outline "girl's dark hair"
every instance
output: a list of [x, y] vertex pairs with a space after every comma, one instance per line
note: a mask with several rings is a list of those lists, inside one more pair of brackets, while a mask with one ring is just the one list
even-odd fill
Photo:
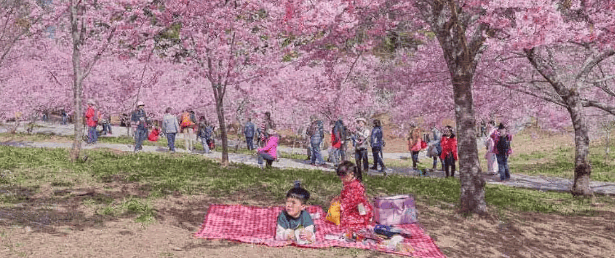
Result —
[[165, 113], [169, 113], [173, 110], [172, 109], [171, 107], [167, 107], [165, 111]]
[[374, 123], [374, 126], [379, 127], [381, 127], [381, 121], [377, 119], [375, 119], [373, 123]]
[[337, 167], [336, 172], [338, 176], [345, 176], [350, 173], [352, 173], [357, 180], [362, 181], [362, 174], [361, 172], [355, 164], [349, 161], [344, 161]]
[[305, 204], [309, 199], [310, 195], [309, 192], [300, 186], [300, 182], [295, 182], [295, 183], [294, 187], [287, 192], [286, 197], [287, 198], [293, 198], [297, 199], [301, 201], [301, 204]]
[[450, 134], [449, 138], [455, 138], [455, 136], [452, 126], [448, 125], [446, 127], [448, 130], [449, 128]]
[[203, 120], [204, 121], [205, 120], [205, 116], [201, 116], [200, 115], [199, 120]]

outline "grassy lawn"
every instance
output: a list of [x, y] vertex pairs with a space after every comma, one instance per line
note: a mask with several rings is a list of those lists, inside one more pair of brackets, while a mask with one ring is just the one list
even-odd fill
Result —
[[[144, 196], [130, 196], [121, 200], [109, 198], [96, 198], [84, 202], [95, 207], [101, 215], [115, 215], [129, 213], [137, 214], [140, 221], [151, 220], [155, 213], [150, 201], [172, 194], [181, 194], [192, 195], [205, 194], [214, 198], [240, 194], [248, 197], [245, 201], [254, 198], [274, 204], [280, 203], [287, 190], [291, 187], [294, 180], [301, 180], [303, 185], [312, 193], [311, 203], [327, 208], [329, 200], [341, 191], [341, 183], [333, 173], [320, 171], [298, 169], [262, 171], [257, 168], [241, 164], [234, 164], [226, 168], [220, 168], [217, 162], [194, 155], [174, 155], [154, 153], [126, 154], [100, 150], [87, 150], [88, 161], [84, 163], [71, 163], [67, 161], [68, 149], [35, 149], [0, 146], [0, 189], [5, 189], [0, 196], [1, 205], [8, 206], [26, 201], [29, 194], [36, 193], [41, 185], [48, 184], [55, 190], [67, 189], [83, 186], [99, 186], [114, 182], [124, 184], [138, 184], [140, 189], [148, 194]], [[487, 186], [486, 199], [492, 208], [514, 211], [566, 214], [592, 214], [594, 209], [587, 200], [577, 199], [566, 193], [548, 192], [513, 188], [504, 186]], [[420, 178], [396, 176], [391, 176], [387, 178], [367, 176], [364, 180], [370, 196], [389, 195], [407, 193], [417, 196], [417, 201], [429, 205], [455, 206], [459, 198], [459, 181], [452, 179]], [[597, 197], [601, 203], [612, 203], [612, 197]]]
[[[114, 254], [119, 257], [131, 252], [132, 256], [163, 257], [218, 257], [223, 253], [240, 253], [247, 257], [277, 257], [281, 256], [314, 257], [390, 257], [376, 252], [353, 249], [306, 249], [289, 247], [280, 249], [222, 241], [206, 241], [191, 238], [191, 234], [198, 230], [208, 206], [217, 203], [236, 203], [248, 205], [273, 206], [281, 205], [286, 192], [298, 179], [311, 194], [310, 203], [327, 209], [330, 200], [340, 192], [342, 184], [334, 173], [314, 170], [280, 169], [264, 170], [241, 164], [232, 164], [226, 168], [221, 168], [218, 162], [199, 155], [159, 153], [126, 153], [100, 149], [83, 151], [89, 157], [86, 162], [70, 163], [68, 149], [23, 148], [0, 146], [0, 234], [9, 257], [38, 256], [51, 250], [56, 254], [48, 257], [64, 257], [74, 255], [94, 256], [122, 248]], [[366, 176], [364, 182], [369, 196], [404, 194], [414, 194], [421, 223], [448, 257], [502, 257], [497, 254], [504, 254], [510, 257], [527, 257], [519, 247], [531, 243], [535, 246], [530, 251], [542, 250], [545, 258], [553, 245], [561, 246], [555, 252], [563, 257], [584, 257], [578, 255], [588, 251], [596, 257], [610, 257], [603, 252], [611, 247], [608, 235], [615, 226], [612, 222], [615, 206], [615, 197], [599, 196], [588, 199], [573, 198], [569, 193], [546, 192], [501, 186], [486, 186], [486, 197], [490, 216], [484, 218], [459, 216], [455, 211], [459, 199], [460, 185], [458, 180], [448, 179], [393, 176], [386, 177]], [[560, 245], [595, 232], [601, 236], [597, 246], [593, 245], [581, 250], [584, 245]], [[66, 251], [63, 243], [70, 243], [76, 247]], [[29, 229], [49, 234], [27, 233]], [[140, 246], [148, 246], [146, 256]], [[88, 249], [89, 245], [101, 247], [95, 250]], [[593, 236], [581, 241], [595, 241]], [[478, 248], [480, 255], [473, 254]]]

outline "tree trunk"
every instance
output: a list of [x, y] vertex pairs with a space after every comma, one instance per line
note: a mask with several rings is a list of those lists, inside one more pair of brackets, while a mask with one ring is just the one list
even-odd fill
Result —
[[73, 82], [74, 114], [74, 139], [70, 157], [71, 161], [73, 162], [79, 159], [82, 144], [83, 128], [82, 93], [83, 93], [81, 68], [80, 59], [80, 47], [81, 43], [78, 26], [77, 15], [77, 8], [71, 1], [70, 10], [71, 30], [71, 34], [73, 42], [72, 64], [73, 66]]
[[458, 141], [459, 171], [461, 187], [460, 206], [461, 213], [472, 213], [483, 214], [487, 212], [484, 188], [485, 184], [479, 162], [476, 133], [476, 122], [473, 107], [472, 84], [472, 75], [467, 74], [453, 77], [455, 110], [456, 122]]
[[[221, 165], [224, 167], [228, 166], [229, 162], [228, 155], [228, 141], [226, 128], [224, 111], [223, 106], [223, 99], [222, 99], [224, 95], [221, 94], [217, 96], [216, 101], [216, 110], [219, 122], [221, 136], [222, 142], [222, 156]], [[215, 88], [214, 91], [216, 90]]]
[[606, 129], [606, 133], [605, 150], [605, 157], [604, 161], [606, 165], [607, 164], [609, 156], [610, 148], [609, 149], [610, 141], [610, 136], [611, 130], [610, 125], [607, 125]]
[[568, 110], [570, 114], [575, 132], [575, 160], [574, 183], [571, 192], [574, 196], [583, 195], [585, 196], [592, 195], [592, 190], [589, 185], [591, 172], [591, 167], [588, 156], [589, 156], [589, 141], [588, 130], [583, 112], [582, 113], [583, 108], [580, 102], [578, 94], [576, 94], [567, 99], [568, 106]]

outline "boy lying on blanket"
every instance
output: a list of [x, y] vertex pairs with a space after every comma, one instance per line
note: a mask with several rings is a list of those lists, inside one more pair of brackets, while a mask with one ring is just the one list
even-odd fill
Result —
[[280, 213], [277, 219], [276, 240], [288, 240], [295, 241], [299, 244], [306, 244], [315, 242], [314, 224], [309, 213], [305, 211], [306, 205], [305, 205], [310, 195], [308, 191], [300, 187], [300, 183], [296, 183], [294, 188], [288, 191], [286, 195], [285, 209]]

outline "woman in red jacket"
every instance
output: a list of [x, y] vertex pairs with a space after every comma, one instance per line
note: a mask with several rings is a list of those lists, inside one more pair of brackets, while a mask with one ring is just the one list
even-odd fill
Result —
[[447, 178], [449, 177], [449, 169], [451, 169], [450, 176], [454, 178], [455, 170], [455, 161], [458, 160], [457, 145], [457, 140], [451, 126], [446, 126], [444, 130], [443, 136], [441, 139], [442, 152], [441, 155], [442, 160], [444, 160], [444, 168]]

